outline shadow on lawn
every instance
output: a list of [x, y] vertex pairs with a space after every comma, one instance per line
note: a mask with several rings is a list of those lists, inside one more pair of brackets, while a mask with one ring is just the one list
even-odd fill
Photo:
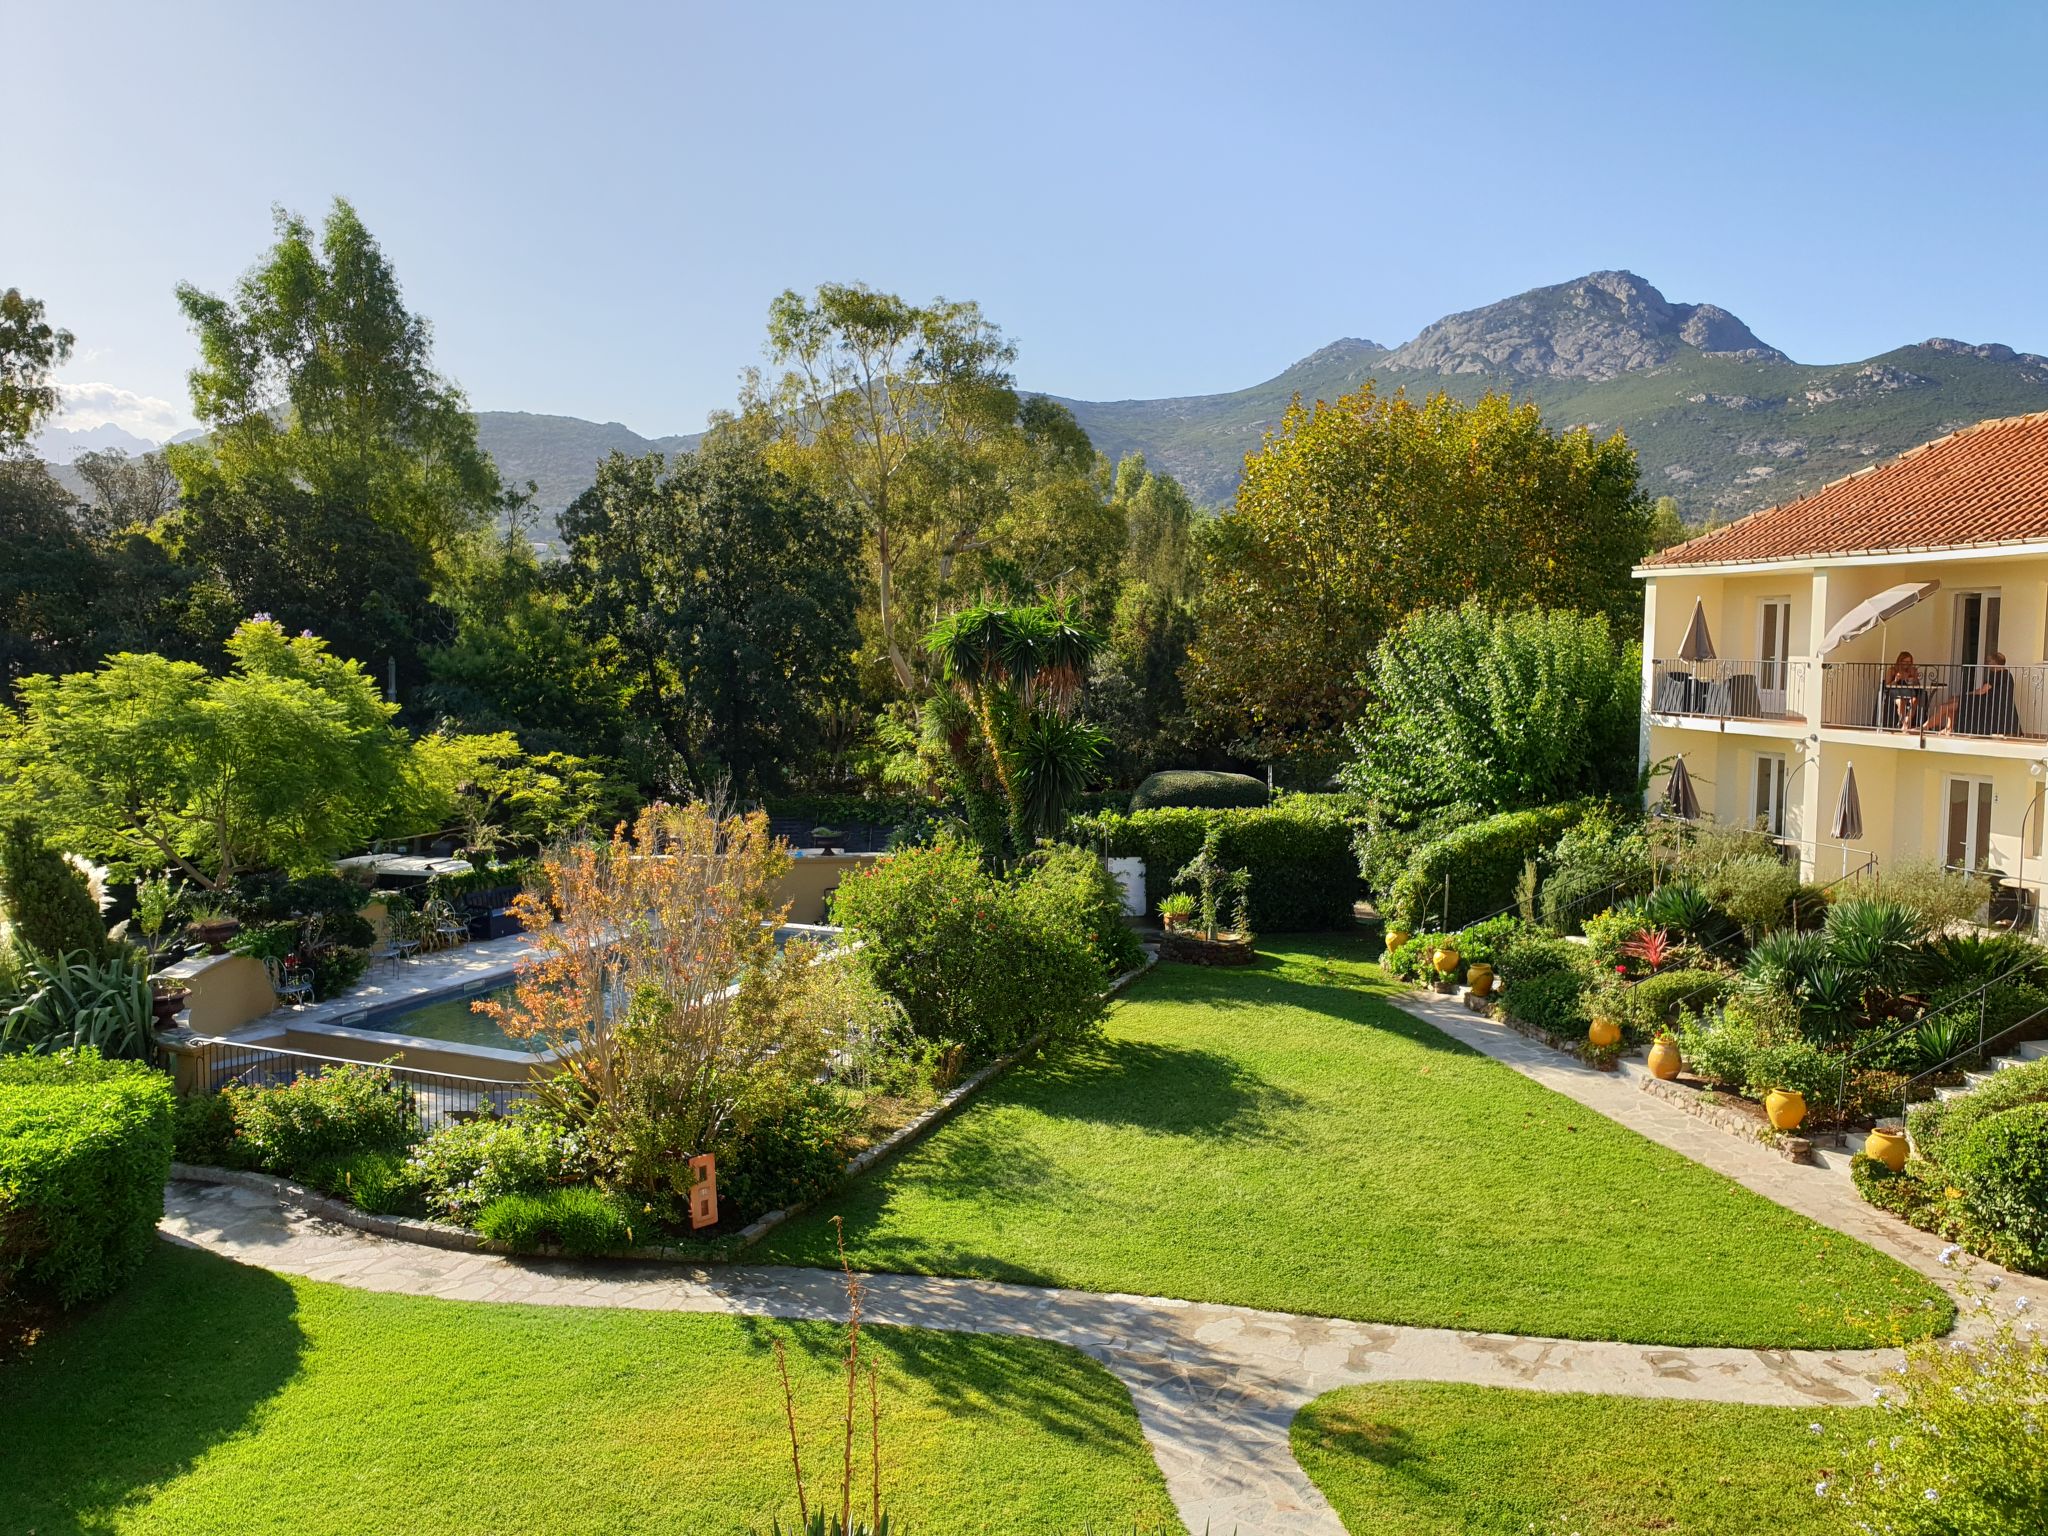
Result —
[[[1262, 951], [1257, 965], [1240, 969], [1211, 969], [1175, 965], [1154, 973], [1159, 979], [1156, 987], [1133, 1000], [1154, 1004], [1175, 1003], [1228, 1014], [1257, 1014], [1281, 1007], [1312, 1012], [1340, 1022], [1398, 1036], [1426, 1048], [1454, 1054], [1474, 1054], [1470, 1048], [1427, 1023], [1397, 1008], [1388, 1000], [1396, 984], [1383, 982], [1375, 971], [1362, 976], [1344, 971], [1319, 951], [1274, 955]], [[1336, 957], [1353, 964], [1367, 956], [1339, 952]]]
[[246, 1426], [255, 1412], [296, 1374], [306, 1342], [296, 1319], [296, 1294], [281, 1276], [161, 1242], [129, 1286], [105, 1303], [69, 1315], [22, 1359], [0, 1369], [0, 1529], [52, 1535], [106, 1531], [119, 1510], [147, 1488], [183, 1473], [207, 1450]]
[[1009, 1098], [1057, 1119], [1104, 1125], [1128, 1125], [1172, 1135], [1217, 1139], [1267, 1139], [1275, 1134], [1274, 1118], [1305, 1103], [1301, 1096], [1268, 1080], [1228, 1055], [1198, 1047], [1105, 1037], [1084, 1042], [1047, 1056], [1018, 1078]]

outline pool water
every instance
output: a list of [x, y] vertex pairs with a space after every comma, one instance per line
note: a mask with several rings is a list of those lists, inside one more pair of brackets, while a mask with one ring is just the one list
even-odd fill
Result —
[[538, 1038], [520, 1039], [506, 1034], [491, 1017], [473, 1011], [472, 1004], [479, 1001], [510, 1001], [514, 991], [510, 986], [435, 1000], [411, 1009], [381, 1015], [362, 1026], [385, 1032], [463, 1045], [531, 1052], [545, 1050], [546, 1042]]

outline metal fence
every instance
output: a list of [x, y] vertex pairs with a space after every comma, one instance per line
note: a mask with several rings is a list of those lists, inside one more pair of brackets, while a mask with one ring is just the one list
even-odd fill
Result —
[[1692, 662], [1677, 659], [1652, 661], [1651, 713], [1721, 719], [1802, 720], [1807, 660], [1724, 660], [1719, 658]]
[[383, 1062], [370, 1062], [217, 1038], [202, 1038], [182, 1043], [177, 1053], [185, 1059], [178, 1074], [181, 1083], [196, 1091], [215, 1092], [232, 1083], [245, 1086], [280, 1086], [341, 1067], [364, 1068], [387, 1077], [395, 1088], [408, 1094], [423, 1124], [430, 1130], [444, 1123], [508, 1113], [514, 1102], [532, 1096], [528, 1083], [442, 1073]]
[[1946, 730], [1961, 736], [2033, 738], [2048, 736], [2048, 666], [2030, 665], [2013, 667], [1954, 663], [1922, 663], [1906, 676], [1894, 676], [1891, 662], [1832, 662], [1823, 664], [1822, 724], [1829, 726], [1900, 732]]

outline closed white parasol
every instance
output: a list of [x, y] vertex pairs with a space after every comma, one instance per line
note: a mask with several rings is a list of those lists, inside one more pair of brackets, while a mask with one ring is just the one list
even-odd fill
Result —
[[1852, 608], [1833, 625], [1820, 646], [1820, 655], [1827, 655], [1846, 643], [1878, 628], [1939, 589], [1940, 581], [1931, 581], [1901, 584], [1879, 593]]

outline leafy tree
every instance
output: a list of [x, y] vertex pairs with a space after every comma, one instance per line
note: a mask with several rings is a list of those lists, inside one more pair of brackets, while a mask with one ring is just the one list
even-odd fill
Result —
[[53, 328], [47, 323], [43, 303], [11, 287], [0, 294], [0, 458], [25, 450], [42, 422], [57, 406], [57, 390], [49, 379], [50, 372], [69, 358], [75, 338], [69, 331]]
[[999, 840], [972, 802], [1000, 795], [1017, 853], [1028, 853], [1037, 838], [1056, 834], [1103, 754], [1102, 733], [1074, 716], [1083, 685], [1101, 638], [1080, 625], [1059, 604], [1010, 608], [979, 605], [953, 614], [929, 631], [925, 644], [953, 691], [954, 709], [942, 702], [933, 712], [934, 723], [947, 739], [970, 801], [970, 823], [988, 855], [1000, 854]]
[[503, 500], [496, 470], [477, 442], [475, 422], [459, 390], [433, 370], [430, 324], [406, 308], [394, 269], [348, 202], [337, 199], [318, 236], [303, 218], [277, 209], [275, 247], [224, 298], [181, 284], [177, 298], [200, 341], [201, 363], [190, 375], [194, 412], [210, 428], [208, 438], [167, 450], [187, 497], [233, 493], [227, 511], [300, 492], [303, 505], [358, 507], [380, 526], [424, 551], [440, 554], [479, 526]]
[[1620, 626], [1634, 621], [1637, 602], [1629, 571], [1644, 549], [1649, 510], [1637, 488], [1635, 456], [1620, 434], [1598, 442], [1585, 427], [1550, 433], [1535, 407], [1492, 394], [1469, 406], [1440, 393], [1418, 405], [1403, 394], [1381, 395], [1370, 384], [1333, 404], [1293, 405], [1260, 452], [1249, 457], [1234, 512], [1221, 519], [1213, 539], [1188, 676], [1190, 700], [1208, 720], [1247, 739], [1263, 756], [1329, 750], [1366, 701], [1361, 672], [1378, 641], [1401, 616], [1418, 607], [1475, 599], [1495, 605], [1536, 603], [1602, 614]]
[[81, 951], [93, 959], [101, 956], [108, 943], [98, 904], [84, 878], [56, 851], [46, 845], [32, 817], [16, 814], [0, 833], [0, 911], [15, 940], [35, 954], [53, 961]]
[[92, 497], [85, 526], [104, 539], [124, 529], [152, 529], [177, 505], [178, 483], [167, 457], [158, 450], [133, 457], [118, 449], [81, 453], [71, 467], [86, 482]]
[[14, 810], [32, 814], [52, 837], [125, 873], [171, 867], [208, 889], [224, 889], [241, 871], [258, 868], [311, 872], [374, 832], [398, 785], [407, 747], [371, 677], [358, 665], [335, 656], [314, 636], [289, 637], [281, 626], [261, 615], [238, 628], [226, 644], [232, 667], [224, 677], [155, 654], [117, 653], [96, 671], [32, 676], [21, 683], [22, 710], [0, 715], [0, 793]]
[[1372, 658], [1363, 684], [1371, 702], [1347, 733], [1357, 758], [1340, 772], [1345, 785], [1366, 795], [1377, 817], [1398, 826], [1415, 826], [1443, 805], [1466, 805], [1485, 815], [1594, 795], [1626, 795], [1635, 784], [1641, 657], [1634, 641], [1617, 640], [1605, 617], [1562, 610], [1526, 610], [1502, 615], [1470, 601], [1455, 609], [1428, 609], [1411, 614], [1383, 639]]
[[562, 835], [587, 831], [619, 813], [628, 788], [606, 775], [601, 766], [566, 753], [527, 754], [512, 733], [462, 734], [443, 730], [423, 736], [413, 743], [402, 802], [392, 810], [392, 823], [409, 835], [425, 836], [458, 831], [470, 856], [488, 856], [515, 842], [531, 849]]
[[575, 587], [587, 624], [619, 648], [633, 686], [633, 713], [653, 722], [691, 781], [703, 793], [726, 774], [742, 789], [780, 788], [786, 771], [817, 750], [820, 704], [843, 674], [854, 642], [856, 530], [833, 507], [769, 464], [754, 426], [734, 422], [712, 433], [699, 452], [665, 462], [659, 453], [632, 460], [616, 453], [599, 466], [597, 482], [561, 519]]

